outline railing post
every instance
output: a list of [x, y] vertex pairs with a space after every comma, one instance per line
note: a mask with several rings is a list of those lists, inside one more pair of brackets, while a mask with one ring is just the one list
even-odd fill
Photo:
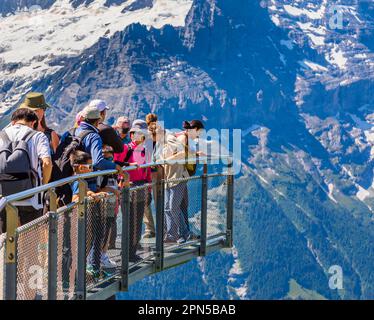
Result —
[[18, 218], [18, 209], [14, 206], [10, 204], [6, 204], [6, 208], [7, 222], [6, 227], [7, 231], [6, 246], [6, 258], [5, 265], [6, 269], [5, 300], [16, 300], [17, 296], [17, 247], [16, 230], [18, 226], [19, 219]]
[[230, 248], [233, 247], [233, 222], [234, 200], [234, 182], [233, 165], [232, 158], [228, 165], [227, 187], [227, 218], [226, 239], [226, 247]]
[[88, 183], [84, 180], [79, 180], [79, 192], [78, 215], [78, 245], [77, 252], [78, 250], [77, 265], [76, 288], [76, 300], [86, 300], [86, 218], [87, 202], [86, 198], [88, 187]]
[[121, 195], [122, 199], [121, 200], [122, 222], [121, 247], [121, 285], [120, 287], [121, 291], [128, 291], [129, 263], [129, 242], [130, 240], [129, 235], [130, 209], [130, 192], [129, 177], [128, 173], [124, 173], [124, 178], [125, 180]]
[[157, 191], [156, 210], [156, 250], [155, 254], [156, 254], [155, 264], [156, 272], [162, 271], [164, 266], [164, 201], [164, 190], [165, 186], [164, 181], [164, 168], [159, 165], [158, 170], [156, 186]]
[[199, 255], [201, 256], [205, 256], [206, 254], [207, 238], [207, 208], [208, 186], [208, 180], [207, 176], [208, 172], [208, 165], [205, 163], [203, 168], [202, 183], [201, 205], [201, 231], [200, 246]]
[[49, 219], [49, 228], [48, 251], [48, 300], [57, 300], [57, 244], [58, 240], [57, 235], [57, 224], [58, 220], [57, 213], [57, 196], [53, 188], [49, 193], [50, 206]]

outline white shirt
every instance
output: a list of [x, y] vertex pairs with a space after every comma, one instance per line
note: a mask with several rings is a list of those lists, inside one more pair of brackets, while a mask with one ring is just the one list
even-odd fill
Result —
[[[42, 177], [42, 172], [41, 159], [51, 157], [50, 144], [45, 134], [41, 132], [37, 132], [28, 142], [29, 153], [31, 165], [34, 170], [38, 172], [40, 183], [41, 185]], [[17, 124], [16, 125], [7, 127], [5, 130], [11, 141], [18, 141], [25, 137], [32, 129], [25, 125]], [[14, 202], [13, 205], [18, 206], [32, 206], [37, 210], [43, 208], [43, 203], [39, 203], [38, 195], [36, 195], [30, 199]]]

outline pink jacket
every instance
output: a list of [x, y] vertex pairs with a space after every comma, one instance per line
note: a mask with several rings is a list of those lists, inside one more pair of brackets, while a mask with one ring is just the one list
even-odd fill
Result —
[[[133, 141], [128, 145], [130, 145], [133, 150], [132, 154], [127, 162], [132, 163], [136, 163], [139, 165], [146, 164], [146, 155], [145, 150], [143, 145], [138, 146]], [[151, 173], [151, 167], [147, 168], [141, 168], [127, 172], [129, 173], [130, 182], [134, 182], [141, 181], [152, 182]], [[129, 150], [129, 148], [127, 144], [124, 145], [124, 150], [122, 153], [114, 154], [114, 161], [124, 162], [124, 161]]]

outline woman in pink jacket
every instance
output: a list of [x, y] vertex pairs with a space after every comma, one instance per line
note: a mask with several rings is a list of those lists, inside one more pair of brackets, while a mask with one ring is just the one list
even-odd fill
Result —
[[[151, 196], [150, 187], [145, 187], [141, 188], [142, 185], [152, 182], [151, 173], [151, 167], [147, 168], [140, 168], [128, 172], [131, 187], [141, 187], [138, 189], [132, 190], [130, 194], [130, 222], [129, 226], [130, 236], [129, 261], [135, 263], [142, 260], [136, 253], [141, 237], [143, 220], [145, 208], [149, 205], [152, 200]], [[133, 127], [130, 131], [130, 136], [131, 142], [124, 146], [124, 150], [122, 153], [114, 155], [114, 161], [123, 166], [141, 165], [147, 162], [144, 144], [147, 133], [137, 127]]]

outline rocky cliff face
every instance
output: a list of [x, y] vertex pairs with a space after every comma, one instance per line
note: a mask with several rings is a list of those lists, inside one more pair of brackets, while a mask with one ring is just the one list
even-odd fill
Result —
[[[374, 108], [372, 103], [374, 58], [372, 37], [373, 7], [370, 2], [341, 3], [323, 0], [305, 1], [270, 0], [266, 1], [238, 0], [233, 1], [213, 0], [178, 1], [179, 5], [171, 6], [161, 12], [159, 5], [173, 1], [149, 1], [84, 1], [76, 7], [77, 13], [99, 5], [128, 16], [140, 9], [149, 17], [120, 28], [120, 23], [103, 27], [90, 46], [69, 47], [69, 51], [53, 51], [53, 56], [38, 59], [44, 63], [38, 76], [26, 69], [38, 65], [35, 56], [27, 63], [7, 57], [8, 47], [0, 57], [6, 61], [0, 67], [6, 80], [0, 80], [0, 98], [10, 106], [12, 94], [24, 88], [45, 91], [54, 107], [49, 116], [58, 129], [70, 127], [76, 113], [93, 97], [105, 98], [112, 107], [109, 120], [124, 114], [134, 117], [142, 117], [150, 111], [158, 113], [170, 127], [180, 126], [181, 118], [205, 118], [208, 127], [243, 129], [243, 171], [236, 184], [236, 248], [234, 252], [221, 253], [143, 281], [135, 285], [127, 298], [308, 298], [295, 288], [303, 289], [312, 297], [373, 299], [374, 279], [371, 271], [374, 267], [373, 188], [373, 136]], [[344, 290], [331, 290], [328, 285], [329, 267], [340, 264], [344, 272]], [[333, 4], [338, 4], [343, 22], [342, 29], [332, 28]], [[148, 290], [155, 282], [160, 290]], [[178, 284], [174, 280], [173, 273], [178, 273]], [[27, 74], [18, 74], [20, 68]], [[0, 19], [0, 25], [8, 21]]]

